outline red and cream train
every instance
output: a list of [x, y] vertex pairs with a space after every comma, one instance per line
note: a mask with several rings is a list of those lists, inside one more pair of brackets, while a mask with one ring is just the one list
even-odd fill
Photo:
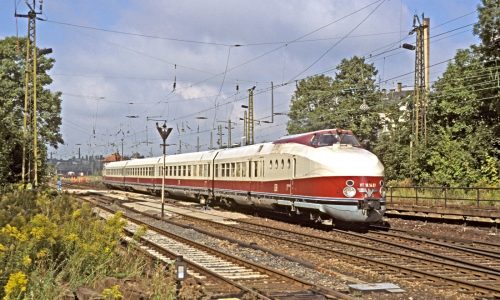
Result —
[[362, 148], [350, 130], [328, 129], [284, 137], [273, 142], [258, 144], [235, 148], [215, 150], [166, 156], [163, 171], [163, 156], [159, 157], [113, 162], [106, 164], [103, 170], [104, 183], [111, 187], [157, 193], [161, 192], [163, 172], [165, 170], [165, 191], [170, 195], [187, 197], [196, 199], [203, 203], [208, 200], [231, 205], [251, 206], [256, 209], [287, 211], [293, 214], [304, 215], [318, 221], [330, 219], [334, 222], [353, 222], [372, 223], [380, 221], [385, 211], [385, 195], [383, 184], [384, 169], [378, 158], [370, 152]]

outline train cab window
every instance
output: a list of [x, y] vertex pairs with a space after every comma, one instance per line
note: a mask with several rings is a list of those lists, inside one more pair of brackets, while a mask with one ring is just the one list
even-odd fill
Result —
[[320, 134], [318, 145], [319, 147], [326, 146], [330, 146], [339, 142], [339, 138], [338, 135], [334, 134], [322, 134], [321, 136]]
[[343, 144], [351, 145], [354, 147], [361, 147], [361, 145], [354, 135], [348, 134], [342, 134], [340, 138], [340, 143]]

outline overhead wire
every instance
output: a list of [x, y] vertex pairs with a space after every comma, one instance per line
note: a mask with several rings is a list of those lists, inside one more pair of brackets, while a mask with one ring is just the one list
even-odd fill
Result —
[[340, 40], [335, 43], [325, 51], [315, 60], [307, 67], [289, 80], [288, 82], [294, 81], [295, 79], [303, 74], [307, 71], [317, 63], [324, 57], [333, 49], [358, 28], [385, 2], [385, 0], [382, 0], [374, 9], [355, 26], [345, 35]]

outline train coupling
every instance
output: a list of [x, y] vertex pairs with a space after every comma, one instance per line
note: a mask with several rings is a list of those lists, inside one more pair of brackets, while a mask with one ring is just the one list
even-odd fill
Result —
[[365, 198], [366, 199], [358, 200], [358, 207], [359, 209], [368, 210], [379, 210], [381, 209], [381, 205], [379, 199]]

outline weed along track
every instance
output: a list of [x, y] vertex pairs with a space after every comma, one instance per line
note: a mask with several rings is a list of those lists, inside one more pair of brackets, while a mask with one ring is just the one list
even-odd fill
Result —
[[110, 199], [97, 196], [79, 198], [91, 202], [96, 206], [96, 211], [105, 219], [118, 210], [122, 211], [127, 222], [125, 229], [131, 236], [138, 231], [139, 225], [148, 227], [140, 238], [140, 248], [164, 263], [171, 263], [176, 256], [182, 255], [187, 264], [189, 276], [204, 286], [205, 290], [214, 297], [229, 296], [241, 296], [246, 293], [257, 299], [300, 299], [340, 299], [352, 299], [348, 295], [326, 288], [320, 287], [315, 284], [253, 262], [248, 261], [200, 243], [193, 235], [193, 230], [175, 226], [159, 219], [152, 215], [148, 215], [129, 208], [111, 208]]

